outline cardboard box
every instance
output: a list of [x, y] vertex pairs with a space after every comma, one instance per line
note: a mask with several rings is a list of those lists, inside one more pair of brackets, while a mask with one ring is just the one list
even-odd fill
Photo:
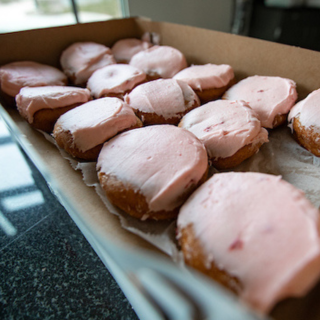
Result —
[[[110, 21], [34, 30], [5, 34], [0, 34], [0, 65], [19, 60], [31, 60], [59, 67], [59, 58], [62, 51], [71, 44], [78, 41], [92, 41], [111, 46], [117, 39], [132, 37], [140, 38], [145, 32], [155, 32], [161, 35], [161, 44], [170, 45], [182, 51], [185, 55], [189, 64], [203, 64], [208, 63], [223, 64], [229, 64], [233, 67], [237, 80], [252, 75], [265, 75], [286, 77], [295, 80], [300, 100], [313, 90], [320, 88], [320, 53], [307, 50], [229, 34], [192, 27], [160, 22], [154, 22], [147, 19], [135, 18], [129, 18]], [[16, 110], [7, 108], [12, 127], [18, 126], [18, 132], [14, 132], [18, 139], [30, 152], [31, 159], [45, 163], [45, 167], [40, 168], [46, 179], [54, 179], [53, 193], [56, 186], [65, 196], [77, 213], [78, 224], [84, 224], [95, 233], [120, 242], [132, 248], [147, 249], [159, 252], [156, 248], [136, 235], [132, 234], [121, 228], [118, 217], [109, 214], [93, 188], [89, 188], [83, 183], [81, 173], [72, 169], [67, 161], [63, 159], [54, 145], [44, 139], [43, 135], [34, 130], [19, 116]], [[319, 319], [320, 311], [317, 301], [320, 291], [318, 284], [309, 295], [302, 299], [289, 299], [281, 303], [273, 310], [272, 315], [277, 319]]]

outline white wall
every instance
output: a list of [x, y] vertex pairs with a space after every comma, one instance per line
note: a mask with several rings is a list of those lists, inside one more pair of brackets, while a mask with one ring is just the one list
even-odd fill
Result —
[[163, 21], [184, 24], [227, 32], [230, 32], [233, 14], [233, 10], [234, 0], [127, 0], [128, 2], [129, 16], [144, 16], [156, 21]]

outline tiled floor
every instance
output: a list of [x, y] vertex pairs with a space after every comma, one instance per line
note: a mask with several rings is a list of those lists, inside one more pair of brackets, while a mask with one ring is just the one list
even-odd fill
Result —
[[114, 280], [60, 203], [54, 198], [41, 175], [20, 149], [12, 140], [0, 119], [0, 271], [0, 319], [138, 319], [131, 306]]

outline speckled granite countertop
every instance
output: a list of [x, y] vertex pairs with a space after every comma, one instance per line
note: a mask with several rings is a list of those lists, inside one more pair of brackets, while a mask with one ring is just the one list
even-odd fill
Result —
[[0, 319], [138, 319], [134, 311], [115, 281], [68, 214], [52, 194], [42, 176], [12, 138], [0, 119]]

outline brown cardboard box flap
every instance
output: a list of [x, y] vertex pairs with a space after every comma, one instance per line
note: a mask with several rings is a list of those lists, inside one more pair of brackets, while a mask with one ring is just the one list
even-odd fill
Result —
[[0, 65], [13, 61], [24, 60], [33, 60], [59, 67], [59, 58], [62, 50], [72, 43], [79, 41], [93, 41], [110, 46], [118, 39], [130, 37], [140, 38], [146, 31], [159, 33], [161, 37], [161, 43], [173, 46], [185, 53], [189, 64], [202, 64], [206, 63], [229, 64], [234, 68], [237, 79], [252, 75], [275, 75], [289, 78], [297, 82], [300, 99], [304, 97], [310, 92], [320, 87], [320, 80], [318, 76], [320, 72], [320, 60], [319, 53], [309, 50], [225, 33], [193, 27], [160, 22], [153, 22], [147, 19], [137, 18], [128, 18], [103, 22], [90, 23], [10, 33], [0, 35], [1, 46]]

